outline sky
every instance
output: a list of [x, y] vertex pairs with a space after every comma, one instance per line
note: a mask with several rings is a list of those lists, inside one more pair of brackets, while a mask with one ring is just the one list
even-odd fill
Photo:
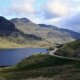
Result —
[[3, 16], [7, 18], [7, 19], [16, 18], [24, 18], [24, 17], [29, 19], [35, 23], [39, 24], [40, 23], [48, 24], [57, 26], [61, 28], [65, 28], [73, 30], [77, 32], [80, 32], [80, 0], [0, 0], [0, 16]]

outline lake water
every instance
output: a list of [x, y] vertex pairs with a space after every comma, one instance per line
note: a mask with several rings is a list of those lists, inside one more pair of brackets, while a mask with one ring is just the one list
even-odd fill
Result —
[[25, 58], [26, 58], [35, 53], [46, 52], [47, 52], [47, 50], [43, 48], [18, 48], [20, 49], [15, 49], [1, 50], [0, 53], [0, 66], [8, 66], [17, 64], [19, 62]]

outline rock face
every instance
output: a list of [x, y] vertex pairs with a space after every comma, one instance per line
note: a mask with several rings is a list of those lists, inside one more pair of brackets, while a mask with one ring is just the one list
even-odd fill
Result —
[[15, 28], [15, 24], [14, 24], [10, 21], [4, 18], [5, 17], [0, 17], [0, 35], [1, 37], [5, 36], [9, 36], [10, 35], [14, 32], [17, 31], [16, 26]]

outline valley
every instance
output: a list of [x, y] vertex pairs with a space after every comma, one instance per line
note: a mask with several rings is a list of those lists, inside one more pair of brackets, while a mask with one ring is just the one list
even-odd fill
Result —
[[0, 0], [0, 80], [80, 80], [80, 0]]
[[[80, 80], [80, 59], [79, 61], [80, 55], [80, 33], [72, 31], [72, 30], [65, 29], [56, 27], [57, 26], [42, 24], [38, 24], [34, 23], [28, 19], [26, 18], [16, 18], [9, 20], [1, 16], [0, 19], [0, 56], [3, 56], [0, 58], [2, 62], [4, 56], [4, 58], [6, 58], [7, 57], [7, 59], [5, 59], [4, 60], [3, 62], [7, 62], [6, 61], [13, 63], [17, 58], [19, 60], [18, 57], [21, 58], [19, 62], [15, 65], [10, 66], [6, 67], [4, 66], [0, 68], [0, 79], [3, 80]], [[21, 50], [23, 49], [27, 49], [30, 48], [38, 48], [47, 49], [47, 52], [42, 52], [40, 51], [38, 52], [34, 50], [31, 52], [35, 52], [36, 53], [31, 53], [31, 56], [29, 50]], [[24, 54], [24, 57], [23, 59], [22, 57], [22, 55], [23, 53], [26, 54], [26, 55], [28, 54], [30, 55], [26, 57]], [[5, 50], [5, 54], [7, 54], [9, 53], [9, 55], [3, 55], [3, 54]], [[17, 51], [9, 52], [9, 51], [13, 50], [14, 49]], [[6, 50], [10, 50], [8, 51], [6, 53]], [[49, 51], [52, 51], [50, 54]], [[7, 56], [11, 56], [9, 58]], [[11, 58], [10, 60], [8, 59], [10, 58]], [[13, 59], [14, 57], [14, 60], [12, 60]]]
[[[11, 67], [8, 67], [0, 68], [0, 74], [1, 78], [4, 78], [7, 80], [25, 80], [23, 79], [28, 80], [40, 80], [38, 79], [45, 80], [60, 80], [58, 79], [63, 80], [79, 80], [80, 78], [80, 62], [79, 58], [75, 57], [77, 58], [72, 57], [74, 58], [69, 58], [69, 54], [71, 52], [65, 53], [68, 54], [68, 56], [64, 57], [66, 56], [60, 55], [58, 58], [58, 54], [56, 54], [59, 50], [60, 49], [65, 46], [68, 45], [70, 46], [70, 48], [74, 49], [75, 44], [78, 51], [80, 51], [80, 46], [79, 44], [80, 40], [76, 40], [76, 41], [70, 43], [64, 44], [65, 45], [59, 47], [58, 45], [58, 48], [55, 52], [54, 50], [54, 55], [51, 55], [47, 53], [45, 54], [34, 54], [30, 56], [29, 57], [24, 59], [16, 65]], [[66, 49], [69, 47], [64, 48]], [[1, 79], [3, 80], [5, 79]]]

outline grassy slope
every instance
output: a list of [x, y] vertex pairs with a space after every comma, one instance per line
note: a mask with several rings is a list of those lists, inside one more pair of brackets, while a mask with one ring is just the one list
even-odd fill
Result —
[[6, 48], [11, 48], [20, 47], [20, 45], [18, 44], [5, 39], [0, 38], [0, 48], [4, 49], [3, 48], [5, 49]]
[[64, 45], [60, 48], [59, 49], [55, 54], [68, 57], [79, 57], [80, 51], [80, 40], [75, 40], [77, 41], [74, 41], [70, 43], [68, 43]]
[[50, 80], [48, 79], [53, 80], [53, 79], [56, 80], [80, 80], [80, 74], [79, 76], [80, 72], [80, 61], [71, 60], [58, 58], [54, 57], [55, 56], [44, 55], [38, 54], [40, 55], [33, 55], [24, 60], [14, 67], [1, 69], [0, 71], [0, 75], [5, 78], [7, 79], [5, 80], [18, 80], [22, 79], [21, 80], [25, 79], [28, 80], [32, 79], [39, 80], [40, 77], [41, 79], [42, 80]]
[[3, 38], [0, 38], [0, 49], [15, 48], [19, 48], [30, 47], [49, 47], [50, 45], [51, 44], [45, 41], [34, 41], [30, 42], [28, 41], [27, 43], [23, 44], [18, 43], [11, 41], [8, 40]]

